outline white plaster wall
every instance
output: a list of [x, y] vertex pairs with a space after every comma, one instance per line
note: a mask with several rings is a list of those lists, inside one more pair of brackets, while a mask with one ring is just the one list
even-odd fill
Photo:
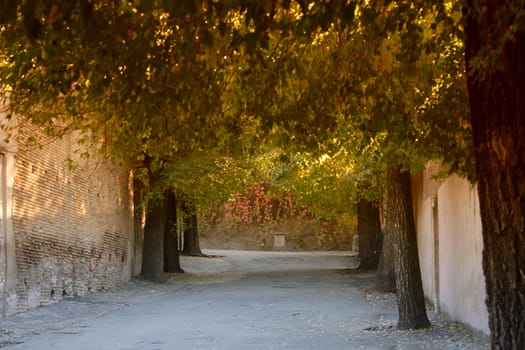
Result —
[[440, 234], [439, 251], [440, 267], [439, 265], [440, 286], [439, 290], [441, 311], [452, 320], [459, 320], [484, 333], [489, 333], [487, 309], [485, 303], [486, 295], [485, 282], [482, 267], [482, 232], [477, 189], [467, 181], [454, 175], [446, 179], [438, 191], [439, 229]]

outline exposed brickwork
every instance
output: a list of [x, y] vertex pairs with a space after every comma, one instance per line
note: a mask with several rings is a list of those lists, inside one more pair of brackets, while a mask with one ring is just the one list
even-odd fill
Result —
[[[131, 199], [128, 174], [106, 161], [99, 159], [82, 159], [72, 151], [76, 146], [72, 135], [61, 140], [47, 142], [45, 146], [28, 149], [21, 146], [17, 154], [13, 196], [13, 224], [16, 246], [17, 281], [16, 294], [16, 312], [55, 301], [67, 296], [82, 295], [89, 292], [113, 288], [130, 278], [130, 245], [133, 238]], [[72, 159], [75, 166], [72, 170], [66, 161], [67, 157]]]

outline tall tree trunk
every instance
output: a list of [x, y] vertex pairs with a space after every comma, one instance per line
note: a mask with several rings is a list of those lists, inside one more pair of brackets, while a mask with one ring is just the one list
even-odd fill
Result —
[[187, 204], [183, 206], [184, 208], [184, 221], [185, 225], [184, 234], [184, 241], [183, 254], [190, 256], [202, 256], [204, 255], [201, 250], [198, 232], [198, 224], [197, 215], [192, 208], [190, 208]]
[[134, 249], [133, 262], [133, 276], [137, 276], [141, 273], [144, 235], [143, 218], [144, 220], [144, 207], [142, 203], [144, 195], [144, 185], [141, 180], [140, 180], [135, 177], [133, 179], [133, 192], [134, 214], [133, 220], [134, 230], [134, 244], [133, 251]]
[[392, 235], [385, 231], [383, 237], [382, 247], [378, 264], [376, 275], [375, 288], [380, 291], [384, 292], [388, 292], [392, 293], [396, 291], [396, 284], [394, 264], [394, 250], [393, 246]]
[[398, 325], [399, 329], [416, 329], [428, 327], [430, 323], [427, 317], [418, 256], [417, 241], [411, 198], [409, 173], [404, 171], [398, 166], [388, 170], [387, 177], [388, 192], [387, 197], [387, 219], [386, 226], [392, 238], [394, 250], [394, 261], [396, 280], [397, 303], [399, 316]]
[[[380, 291], [385, 292], [396, 292], [396, 284], [394, 264], [394, 250], [392, 236], [389, 232], [387, 226], [383, 231], [379, 262], [376, 274], [376, 279], [375, 288]], [[385, 211], [385, 217], [387, 222], [389, 213], [388, 207], [387, 207]]]
[[[524, 31], [525, 19], [517, 10], [518, 2], [495, 0], [486, 0], [480, 5], [478, 1], [468, 0], [466, 11], [466, 54], [472, 127], [473, 133], [484, 246], [483, 263], [487, 292], [487, 303], [492, 349], [511, 350], [525, 349], [525, 35]], [[484, 76], [476, 72], [472, 59], [478, 57], [488, 62], [487, 54], [498, 55], [491, 58], [499, 66], [484, 70]], [[503, 35], [514, 31], [507, 28], [511, 23], [516, 30], [511, 39]], [[519, 23], [513, 24], [519, 14]], [[501, 46], [504, 37], [507, 41]]]
[[[142, 269], [141, 276], [146, 279], [154, 281], [161, 280], [164, 272], [164, 233], [166, 222], [166, 200], [163, 195], [162, 198], [154, 199], [148, 202], [146, 210], [146, 216], [144, 232], [144, 241], [143, 250]], [[150, 186], [154, 188], [157, 183], [158, 178], [154, 174], [150, 176]]]
[[173, 192], [169, 191], [166, 195], [167, 199], [166, 213], [167, 211], [166, 223], [164, 233], [164, 272], [177, 273], [182, 273], [184, 272], [180, 264], [179, 253], [177, 238], [177, 216], [176, 199]]
[[378, 251], [378, 239], [380, 239], [381, 233], [379, 207], [373, 203], [363, 198], [360, 198], [357, 208], [357, 230], [359, 238], [359, 254], [360, 260], [359, 269], [376, 269], [378, 265], [379, 255], [380, 251]]
[[144, 232], [143, 260], [142, 263], [142, 277], [149, 280], [156, 281], [161, 280], [164, 272], [164, 233], [166, 222], [166, 203], [165, 199], [159, 200], [158, 199], [149, 203], [146, 213], [146, 220]]

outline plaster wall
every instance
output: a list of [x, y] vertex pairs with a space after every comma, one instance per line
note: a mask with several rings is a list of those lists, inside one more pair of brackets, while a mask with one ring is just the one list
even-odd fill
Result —
[[454, 175], [446, 179], [438, 192], [440, 242], [439, 246], [440, 262], [439, 270], [440, 282], [440, 310], [452, 320], [460, 320], [485, 333], [489, 334], [488, 319], [488, 314], [485, 302], [486, 297], [485, 280], [482, 269], [482, 230], [477, 189], [465, 180]]
[[474, 329], [489, 334], [488, 316], [485, 300], [486, 296], [484, 275], [482, 269], [482, 236], [478, 197], [476, 187], [465, 180], [453, 175], [444, 180], [434, 180], [433, 175], [439, 167], [431, 163], [425, 171], [412, 175], [412, 192], [418, 242], [419, 255], [424, 292], [428, 300], [434, 304], [435, 309], [452, 321], [461, 321]]

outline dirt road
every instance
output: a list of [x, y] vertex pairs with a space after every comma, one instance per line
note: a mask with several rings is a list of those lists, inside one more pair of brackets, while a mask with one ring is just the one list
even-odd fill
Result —
[[430, 312], [433, 328], [421, 331], [399, 331], [395, 328], [397, 315], [394, 296], [373, 291], [373, 274], [353, 274], [348, 270], [356, 266], [357, 260], [351, 253], [290, 253], [223, 251], [210, 251], [207, 253], [222, 256], [214, 258], [182, 258], [182, 264], [189, 274], [169, 276], [166, 283], [158, 285], [136, 279], [120, 290], [71, 299], [0, 320], [0, 346], [15, 350], [24, 349], [52, 350], [87, 349], [143, 349], [147, 350], [198, 349], [232, 350], [237, 349], [331, 349], [489, 349], [487, 338], [469, 332], [459, 325], [442, 321]]

